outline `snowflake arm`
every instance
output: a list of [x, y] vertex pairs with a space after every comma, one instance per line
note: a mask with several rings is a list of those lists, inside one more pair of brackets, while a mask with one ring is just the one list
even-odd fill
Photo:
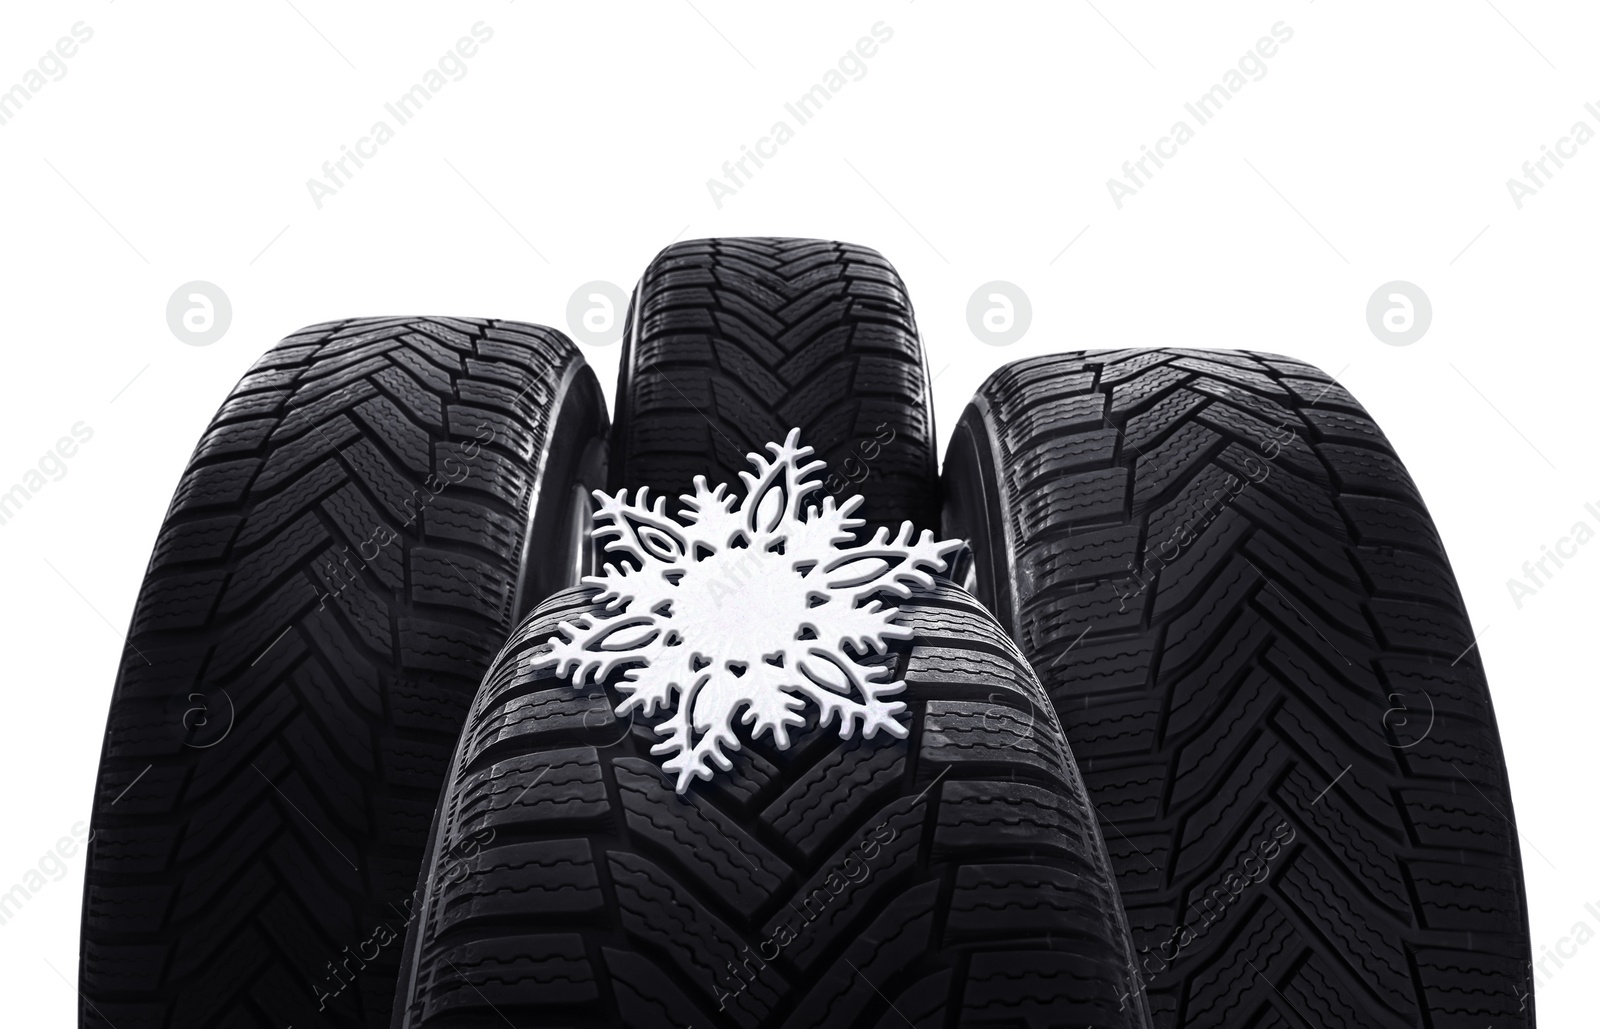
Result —
[[948, 566], [947, 556], [963, 547], [962, 541], [937, 541], [927, 529], [913, 542], [914, 526], [906, 520], [892, 540], [887, 527], [880, 527], [869, 543], [843, 552], [823, 568], [828, 590], [847, 590], [858, 601], [881, 591], [903, 598], [910, 596], [913, 587], [930, 588], [934, 581], [931, 571], [944, 572]]
[[801, 461], [815, 453], [812, 447], [799, 445], [798, 428], [790, 430], [783, 444], [768, 443], [766, 448], [774, 455], [770, 460], [755, 452], [746, 455], [757, 471], [738, 473], [746, 488], [745, 497], [739, 508], [752, 539], [752, 546], [778, 535], [786, 528], [802, 522], [803, 503], [806, 496], [822, 487], [822, 481], [808, 476], [825, 468], [825, 462], [817, 461], [802, 465]]
[[[837, 717], [840, 723], [839, 733], [842, 739], [851, 739], [859, 722], [865, 738], [873, 738], [880, 728], [899, 738], [906, 738], [908, 730], [896, 717], [905, 710], [904, 702], [883, 700], [905, 689], [903, 680], [879, 681], [888, 675], [888, 669], [881, 665], [864, 665], [847, 654], [813, 647], [800, 665], [807, 675], [797, 689], [819, 706], [819, 725], [825, 727]], [[858, 702], [845, 695], [850, 692], [860, 693], [864, 700]]]

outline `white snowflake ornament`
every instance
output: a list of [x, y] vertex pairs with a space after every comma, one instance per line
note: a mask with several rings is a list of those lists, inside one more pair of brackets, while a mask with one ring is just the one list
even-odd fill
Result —
[[593, 537], [629, 560], [605, 565], [602, 576], [585, 576], [584, 584], [597, 588], [601, 612], [560, 623], [550, 652], [532, 660], [535, 668], [553, 667], [577, 687], [601, 682], [620, 666], [618, 717], [673, 712], [654, 727], [666, 739], [653, 747], [682, 794], [691, 781], [733, 767], [728, 752], [740, 750], [735, 717], [756, 737], [768, 732], [780, 750], [790, 746], [789, 728], [803, 724], [806, 700], [817, 706], [822, 728], [838, 718], [840, 738], [851, 739], [858, 725], [866, 739], [882, 730], [903, 739], [909, 732], [896, 718], [906, 706], [890, 698], [905, 687], [885, 666], [862, 660], [886, 649], [887, 641], [912, 637], [875, 596], [909, 597], [913, 586], [929, 587], [961, 541], [938, 541], [905, 521], [895, 537], [881, 527], [870, 542], [846, 548], [864, 521], [852, 515], [863, 499], [824, 497], [820, 508], [802, 503], [823, 485], [813, 474], [825, 467], [792, 429], [783, 444], [768, 443], [770, 457], [749, 453], [754, 472], [739, 473], [747, 491], [740, 501], [697, 476], [680, 522], [665, 514], [665, 497], [650, 503], [644, 488], [630, 504], [625, 488], [612, 496], [598, 490]]

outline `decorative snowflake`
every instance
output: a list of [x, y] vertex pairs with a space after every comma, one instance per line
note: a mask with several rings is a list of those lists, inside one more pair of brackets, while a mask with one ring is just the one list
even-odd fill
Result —
[[840, 738], [851, 739], [858, 724], [867, 739], [881, 729], [902, 739], [909, 732], [896, 718], [906, 705], [888, 698], [904, 688], [885, 665], [863, 660], [892, 640], [911, 638], [876, 595], [909, 596], [913, 586], [929, 587], [960, 541], [938, 541], [905, 521], [895, 537], [882, 527], [867, 544], [841, 549], [855, 540], [861, 496], [804, 507], [803, 501], [823, 486], [812, 474], [824, 468], [793, 429], [783, 444], [767, 443], [771, 458], [749, 453], [754, 472], [739, 473], [747, 490], [741, 502], [697, 476], [680, 522], [665, 514], [665, 497], [650, 503], [644, 487], [630, 504], [625, 489], [612, 496], [597, 490], [594, 539], [609, 538], [604, 550], [627, 558], [582, 581], [596, 589], [601, 612], [560, 623], [549, 653], [534, 659], [534, 668], [554, 668], [578, 687], [599, 683], [620, 667], [618, 717], [676, 710], [654, 728], [665, 738], [651, 753], [671, 755], [663, 767], [677, 776], [676, 792], [683, 793], [692, 779], [732, 768], [729, 752], [741, 749], [733, 724], [737, 716], [755, 738], [768, 732], [779, 749], [789, 747], [789, 728], [803, 724], [807, 699], [816, 705], [822, 728], [838, 718]]

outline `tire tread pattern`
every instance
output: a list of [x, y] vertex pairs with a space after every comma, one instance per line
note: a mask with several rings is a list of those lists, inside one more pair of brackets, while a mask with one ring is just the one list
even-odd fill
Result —
[[1132, 990], [1132, 951], [1098, 828], [1067, 749], [1036, 680], [986, 614], [967, 594], [946, 583], [900, 604], [898, 618], [916, 637], [892, 643], [887, 658], [905, 679], [910, 737], [840, 740], [835, 729], [806, 725], [786, 752], [755, 740], [733, 755], [734, 768], [677, 796], [650, 750], [653, 730], [616, 717], [614, 680], [584, 693], [537, 665], [559, 623], [595, 609], [582, 588], [552, 597], [515, 634], [478, 693], [452, 766], [425, 872], [395, 1026], [515, 1025], [815, 1027], [913, 1024], [1144, 1027], [1148, 1021]]
[[187, 1026], [388, 1025], [399, 947], [405, 916], [442, 777], [473, 692], [511, 625], [536, 472], [553, 428], [558, 385], [590, 374], [566, 337], [539, 326], [453, 319], [379, 318], [311, 325], [275, 346], [245, 375], [201, 438], [166, 515], [137, 603], [112, 702], [96, 790], [84, 896], [80, 970], [82, 1026], [165, 1029]]
[[1526, 904], [1506, 771], [1472, 631], [1440, 540], [1408, 474], [1367, 412], [1330, 376], [1300, 361], [1243, 352], [1155, 350], [1078, 353], [1019, 361], [992, 375], [957, 429], [959, 457], [945, 468], [956, 520], [971, 519], [982, 448], [994, 469], [988, 520], [983, 541], [991, 557], [974, 572], [978, 593], [1008, 613], [1016, 638], [1041, 674], [1089, 785], [1112, 854], [1158, 1026], [1308, 1025], [1448, 1029], [1533, 1025]]
[[926, 401], [928, 377], [909, 299], [897, 273], [880, 254], [863, 246], [818, 240], [769, 238], [722, 238], [674, 243], [653, 260], [635, 292], [623, 357], [611, 462], [612, 487], [648, 487], [672, 505], [700, 473], [711, 482], [737, 482], [747, 456], [795, 427], [834, 473], [871, 478], [870, 486], [850, 486], [873, 497], [863, 512], [868, 537], [880, 525], [896, 528], [906, 519], [923, 528], [937, 521], [937, 469], [932, 412]]

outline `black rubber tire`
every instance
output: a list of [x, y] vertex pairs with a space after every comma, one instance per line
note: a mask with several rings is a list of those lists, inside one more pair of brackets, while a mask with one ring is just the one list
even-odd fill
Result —
[[990, 377], [958, 424], [946, 463], [945, 533], [973, 541], [973, 563], [961, 577], [998, 615], [1039, 671], [1079, 760], [1111, 850], [1158, 1026], [1532, 1027], [1526, 902], [1513, 812], [1499, 736], [1469, 622], [1440, 540], [1410, 477], [1364, 409], [1326, 373], [1288, 358], [1227, 351], [1154, 350], [1080, 353], [1015, 362]]
[[862, 539], [884, 525], [896, 531], [903, 520], [930, 529], [938, 520], [938, 480], [935, 437], [926, 366], [906, 289], [892, 266], [874, 250], [851, 244], [808, 239], [723, 238], [673, 243], [652, 260], [633, 294], [619, 374], [611, 455], [611, 489], [646, 486], [673, 505], [700, 473], [711, 481], [737, 483], [748, 453], [783, 439], [794, 426], [833, 473], [825, 485], [832, 493], [868, 495]]
[[598, 384], [571, 342], [551, 329], [519, 323], [432, 318], [356, 320], [313, 326], [285, 339], [258, 361], [219, 410], [191, 459], [164, 521], [138, 600], [112, 700], [94, 800], [81, 938], [81, 1025], [132, 1029], [234, 1026], [388, 1026], [405, 917], [443, 775], [477, 684], [508, 632], [535, 602], [576, 581], [575, 492], [604, 480], [606, 414]]
[[[988, 614], [963, 591], [946, 583], [900, 604], [898, 619], [916, 638], [890, 644], [912, 734], [845, 741], [810, 721], [786, 752], [757, 740], [733, 755], [734, 767], [677, 795], [649, 748], [659, 739], [650, 726], [617, 721], [615, 678], [585, 694], [549, 669], [529, 670], [560, 622], [594, 609], [583, 587], [550, 599], [516, 633], [483, 682], [452, 764], [419, 892], [395, 1023], [399, 1029], [479, 1026], [664, 1027], [1027, 1026], [1140, 1027], [1148, 1024], [1134, 981], [1131, 946], [1096, 824], [1053, 714], [1026, 664]], [[778, 924], [792, 924], [795, 938], [779, 941]]]

